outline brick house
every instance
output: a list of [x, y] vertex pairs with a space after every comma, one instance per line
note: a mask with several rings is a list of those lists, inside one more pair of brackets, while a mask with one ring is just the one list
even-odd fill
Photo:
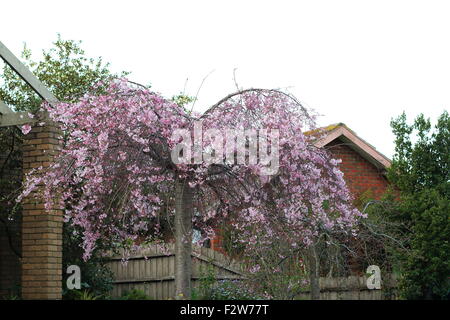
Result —
[[[388, 188], [388, 181], [386, 177], [386, 170], [391, 166], [391, 161], [385, 156], [378, 151], [371, 145], [360, 137], [343, 123], [338, 123], [321, 128], [313, 132], [308, 132], [304, 134], [311, 136], [315, 145], [321, 148], [326, 148], [333, 154], [335, 159], [341, 159], [340, 169], [344, 173], [344, 177], [349, 188], [355, 200], [359, 199], [363, 195], [370, 198], [379, 200]], [[211, 240], [211, 248], [222, 252], [222, 239], [219, 233], [215, 238]], [[314, 138], [318, 132], [323, 132], [319, 138]]]

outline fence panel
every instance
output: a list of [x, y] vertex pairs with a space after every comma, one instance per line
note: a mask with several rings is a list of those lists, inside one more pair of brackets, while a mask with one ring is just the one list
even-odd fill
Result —
[[[382, 279], [382, 285], [380, 290], [374, 289], [368, 289], [366, 284], [367, 278], [362, 276], [336, 277], [322, 277], [319, 279], [319, 283], [321, 291], [321, 300], [388, 300], [396, 298], [395, 291], [397, 283], [394, 276], [387, 274]], [[309, 291], [306, 291], [297, 296], [297, 299], [309, 299], [310, 295]]]
[[[166, 245], [165, 249], [155, 246], [139, 252], [131, 256], [125, 264], [122, 260], [122, 256], [118, 255], [111, 257], [107, 264], [115, 276], [114, 287], [111, 293], [111, 297], [119, 297], [125, 292], [134, 289], [142, 290], [149, 296], [154, 299], [166, 299], [173, 298], [175, 294], [174, 279], [175, 261], [173, 245]], [[228, 257], [212, 249], [194, 246], [192, 256], [192, 278], [194, 287], [206, 268], [212, 267], [217, 280], [228, 279], [233, 280], [238, 279], [242, 279], [243, 273], [241, 265]]]

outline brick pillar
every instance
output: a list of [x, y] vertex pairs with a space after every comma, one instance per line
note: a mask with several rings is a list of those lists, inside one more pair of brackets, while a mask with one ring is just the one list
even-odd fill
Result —
[[[22, 238], [22, 299], [62, 299], [62, 241], [63, 219], [62, 211], [56, 204], [49, 210], [44, 209], [44, 199], [35, 197], [33, 193], [23, 199]], [[58, 137], [62, 134], [52, 122], [48, 121], [42, 126], [35, 125], [29, 133], [24, 136], [23, 157], [24, 174], [28, 172], [33, 168], [41, 167], [45, 168], [49, 166], [60, 149], [60, 141]]]

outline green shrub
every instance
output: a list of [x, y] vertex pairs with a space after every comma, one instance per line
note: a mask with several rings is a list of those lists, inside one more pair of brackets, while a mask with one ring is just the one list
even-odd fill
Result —
[[262, 298], [254, 294], [244, 287], [243, 283], [239, 280], [223, 280], [219, 281], [212, 287], [210, 299], [213, 300], [258, 300]]
[[245, 286], [245, 282], [238, 280], [217, 280], [213, 267], [209, 267], [205, 270], [202, 270], [199, 282], [198, 287], [192, 289], [191, 296], [192, 300], [252, 300], [263, 299], [252, 292]]
[[71, 290], [66, 293], [64, 299], [69, 300], [98, 300], [105, 299], [105, 297], [100, 295], [96, 295], [90, 291], [85, 289], [82, 289], [78, 290]]
[[15, 294], [12, 294], [4, 296], [0, 299], [3, 300], [21, 300], [21, 297], [19, 295]]
[[143, 290], [135, 289], [130, 290], [132, 291], [127, 291], [123, 293], [119, 299], [120, 300], [152, 300]]

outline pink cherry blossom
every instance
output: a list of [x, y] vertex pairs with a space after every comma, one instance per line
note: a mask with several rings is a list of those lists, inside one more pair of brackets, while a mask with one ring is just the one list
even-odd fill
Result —
[[24, 135], [28, 134], [31, 130], [32, 128], [30, 124], [26, 124], [22, 126], [21, 125], [21, 130]]
[[[193, 221], [195, 228], [201, 230], [204, 238], [213, 236], [216, 225], [226, 221], [239, 231], [237, 242], [245, 244], [248, 250], [264, 250], [275, 239], [285, 239], [287, 245], [296, 248], [300, 245], [309, 245], [322, 230], [353, 231], [356, 222], [362, 214], [351, 205], [352, 199], [336, 161], [325, 149], [317, 149], [303, 132], [315, 128], [315, 117], [294, 98], [280, 91], [257, 89], [245, 90], [226, 97], [203, 114], [188, 114], [184, 108], [149, 90], [131, 85], [125, 80], [112, 82], [103, 95], [88, 94], [75, 103], [60, 103], [54, 107], [44, 105], [52, 120], [60, 124], [67, 138], [55, 164], [47, 170], [38, 170], [28, 175], [23, 192], [19, 200], [28, 195], [40, 184], [44, 184], [43, 194], [49, 209], [56, 197], [65, 209], [65, 220], [83, 234], [84, 259], [88, 259], [99, 241], [106, 241], [114, 247], [122, 246], [126, 243], [161, 241], [161, 219], [172, 219], [174, 211], [174, 186], [178, 179], [186, 179], [193, 191], [194, 216]], [[171, 159], [171, 150], [177, 142], [171, 139], [174, 130], [183, 128], [192, 131], [195, 123], [201, 119], [204, 129], [225, 130], [229, 128], [262, 129], [276, 129], [280, 131], [278, 173], [271, 176], [261, 176], [262, 164], [208, 164], [203, 162], [194, 164], [174, 164]], [[211, 147], [211, 141], [205, 139], [200, 146], [205, 150]], [[32, 128], [23, 126], [21, 130], [28, 132]]]

